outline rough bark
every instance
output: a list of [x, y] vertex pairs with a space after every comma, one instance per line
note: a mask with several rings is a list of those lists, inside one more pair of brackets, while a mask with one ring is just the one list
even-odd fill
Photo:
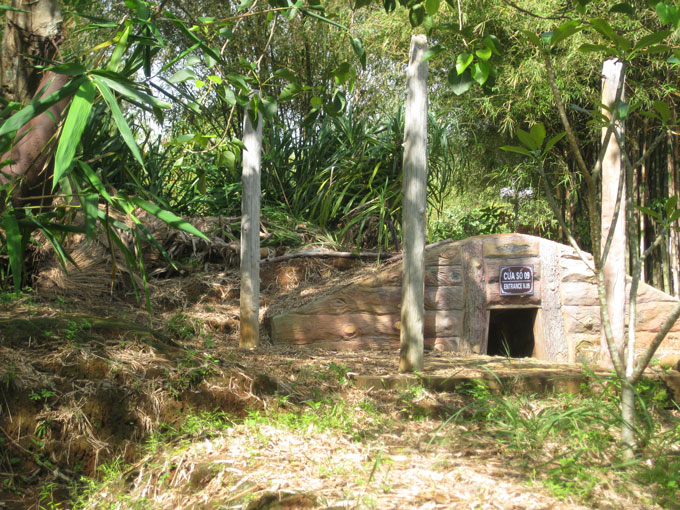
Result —
[[[33, 66], [54, 59], [58, 52], [58, 46], [63, 37], [61, 31], [62, 17], [57, 0], [13, 0], [11, 6], [27, 12], [7, 11], [0, 56], [0, 93], [6, 101], [26, 102], [34, 98], [45, 97], [65, 85], [69, 81], [66, 76], [43, 72]], [[0, 161], [12, 161], [0, 169], [0, 184], [14, 183], [10, 190], [15, 207], [43, 206], [51, 202], [47, 192], [52, 172], [52, 152], [50, 143], [57, 131], [59, 122], [69, 99], [64, 99], [42, 114], [33, 119], [17, 132], [17, 142], [10, 151], [0, 156]]]
[[241, 283], [240, 306], [240, 347], [251, 349], [259, 346], [259, 306], [260, 284], [259, 278], [260, 256], [259, 226], [260, 220], [261, 176], [260, 178], [262, 135], [262, 117], [258, 114], [257, 127], [252, 126], [250, 117], [247, 113], [244, 117], [244, 128], [243, 141], [245, 148], [243, 155], [243, 170], [242, 179], [243, 185], [241, 231]]
[[424, 35], [414, 35], [411, 40], [410, 59], [407, 81], [407, 96], [405, 114], [403, 197], [403, 216], [404, 250], [400, 341], [401, 347], [400, 372], [420, 371], [423, 369], [424, 330], [424, 265], [427, 156], [427, 88], [428, 64], [422, 61], [428, 44]]
[[62, 37], [61, 32], [62, 17], [58, 0], [12, 0], [12, 7], [29, 12], [7, 11], [0, 55], [0, 92], [5, 99], [24, 103], [34, 96], [38, 89], [41, 79], [41, 70], [31, 67], [45, 59], [49, 60], [54, 58]]
[[[614, 224], [614, 218], [617, 202], [622, 201], [625, 196], [625, 188], [621, 194], [621, 181], [625, 176], [620, 147], [616, 136], [612, 136], [607, 145], [602, 165], [602, 186], [601, 243], [606, 257], [603, 268], [610, 324], [616, 347], [622, 356], [625, 336], [625, 307], [626, 295], [625, 288], [626, 264], [625, 205], [621, 203], [621, 209]], [[609, 118], [615, 105], [617, 90], [619, 86], [619, 79], [623, 79], [622, 72], [622, 63], [617, 60], [607, 60], [603, 67], [602, 102], [605, 107], [602, 113]], [[601, 346], [601, 365], [610, 367], [612, 362], [607, 340], [603, 335]], [[614, 230], [608, 253], [606, 253], [606, 244], [610, 234], [610, 230]], [[623, 132], [623, 126], [618, 122], [614, 129]], [[607, 129], [603, 128], [603, 138]]]

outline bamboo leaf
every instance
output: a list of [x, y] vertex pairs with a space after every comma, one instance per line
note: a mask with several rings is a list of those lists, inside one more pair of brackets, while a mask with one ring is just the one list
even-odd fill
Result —
[[88, 193], [81, 197], [84, 215], [84, 224], [86, 236], [90, 239], [94, 239], [96, 231], [95, 227], [98, 216], [98, 203], [99, 193]]
[[29, 14], [32, 12], [30, 11], [13, 7], [12, 6], [0, 5], [0, 11], [7, 11], [20, 12]]
[[91, 184], [104, 199], [111, 204], [115, 203], [113, 199], [107, 191], [102, 183], [92, 168], [87, 163], [82, 161], [78, 161], [79, 165], [83, 171], [83, 172]]
[[99, 83], [105, 83], [109, 88], [118, 92], [122, 95], [140, 103], [142, 107], [145, 104], [157, 109], [169, 108], [170, 104], [164, 102], [148, 94], [137, 89], [134, 83], [114, 73], [96, 70], [91, 72], [93, 76], [97, 76]]
[[119, 106], [115, 97], [105, 81], [98, 76], [93, 76], [93, 80], [105, 101], [111, 110], [114, 120], [119, 131], [125, 142], [130, 149], [133, 155], [143, 168], [145, 168], [143, 159], [132, 132]]
[[653, 104], [654, 108], [659, 114], [663, 121], [666, 123], [670, 121], [671, 115], [670, 109], [666, 103], [657, 99]]
[[523, 147], [519, 146], [509, 146], [505, 145], [507, 146], [501, 146], [500, 149], [505, 151], [508, 152], [512, 152], [520, 154], [531, 157], [533, 157], [533, 155], [530, 151]]
[[68, 63], [66, 64], [62, 64], [46, 68], [45, 71], [51, 71], [55, 73], [60, 74], [71, 76], [77, 76], [85, 74], [87, 70], [83, 65], [76, 63]]
[[173, 84], [178, 83], [184, 82], [190, 80], [195, 80], [198, 78], [196, 72], [189, 68], [185, 68], [178, 71], [171, 76], [168, 80], [168, 82]]
[[6, 212], [2, 220], [2, 224], [5, 232], [7, 248], [14, 285], [15, 291], [19, 291], [21, 288], [23, 269], [23, 252], [21, 231], [18, 224], [17, 219], [12, 210]]
[[215, 62], [222, 63], [223, 61], [219, 54], [217, 53], [191, 31], [187, 28], [185, 24], [170, 11], [166, 10], [164, 13], [172, 22], [177, 28], [194, 42], [198, 44], [203, 51], [205, 55], [209, 55]]
[[183, 219], [171, 212], [163, 209], [158, 206], [139, 197], [131, 197], [130, 201], [142, 209], [157, 217], [161, 220], [173, 227], [201, 238], [209, 242], [209, 238], [195, 227]]
[[118, 38], [117, 43], [107, 67], [110, 71], [116, 72], [120, 69], [122, 57], [128, 48], [128, 39], [132, 29], [132, 24], [130, 20], [126, 20], [124, 29]]
[[[161, 70], [165, 71], [171, 67], [177, 62], [201, 46], [197, 42], [175, 57], [166, 64], [165, 64]], [[195, 57], [200, 63], [200, 58], [192, 54], [187, 60], [186, 65], [194, 65], [189, 61], [191, 57]]]
[[54, 190], [60, 179], [65, 175], [71, 164], [91, 111], [95, 96], [96, 90], [94, 85], [89, 79], [85, 79], [77, 90], [70, 107], [65, 121], [56, 152], [52, 189]]
[[66, 261], [70, 262], [73, 266], [77, 268], [79, 267], [75, 260], [65, 251], [57, 236], [54, 235], [55, 224], [42, 225], [36, 221], [35, 224], [50, 243], [57, 256], [57, 259], [64, 270], [67, 270]]
[[44, 112], [49, 108], [62, 100], [67, 98], [73, 95], [85, 78], [80, 78], [70, 82], [45, 98], [31, 101], [28, 105], [13, 115], [0, 126], [0, 137], [16, 131], [33, 118]]

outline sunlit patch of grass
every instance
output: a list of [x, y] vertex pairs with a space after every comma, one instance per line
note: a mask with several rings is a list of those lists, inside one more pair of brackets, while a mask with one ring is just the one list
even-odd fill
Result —
[[430, 442], [455, 447], [463, 440], [482, 445], [495, 445], [513, 462], [530, 474], [529, 479], [542, 484], [559, 498], [574, 498], [585, 503], [598, 499], [602, 490], [614, 487], [623, 494], [628, 492], [627, 486], [634, 484], [651, 488], [657, 503], [672, 509], [680, 494], [676, 474], [680, 466], [680, 423], [676, 415], [665, 408], [668, 396], [663, 386], [645, 381], [640, 388], [638, 443], [640, 447], [638, 461], [624, 464], [618, 436], [621, 425], [618, 394], [616, 384], [603, 385], [600, 392], [589, 392], [585, 395], [559, 394], [548, 395], [494, 394], [482, 381], [465, 388], [466, 404], [446, 417]]
[[328, 401], [314, 401], [306, 402], [303, 408], [290, 411], [276, 411], [272, 412], [260, 411], [250, 411], [244, 421], [245, 426], [256, 428], [264, 424], [295, 431], [303, 435], [331, 430], [336, 430], [351, 434], [354, 430], [354, 420], [352, 414], [346, 407], [343, 401], [332, 402]]

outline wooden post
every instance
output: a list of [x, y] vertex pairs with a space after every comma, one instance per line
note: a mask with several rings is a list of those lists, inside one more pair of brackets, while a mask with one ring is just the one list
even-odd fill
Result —
[[409, 66], [407, 72], [407, 93], [405, 115], [402, 203], [404, 253], [403, 264], [400, 340], [400, 372], [420, 371], [423, 369], [424, 330], [424, 278], [425, 264], [424, 260], [425, 238], [427, 162], [427, 115], [428, 111], [427, 90], [428, 64], [422, 61], [428, 46], [425, 35], [414, 35], [411, 41]]
[[260, 218], [261, 179], [260, 175], [262, 136], [262, 116], [258, 113], [257, 128], [253, 127], [247, 110], [244, 116], [243, 141], [245, 148], [243, 153], [241, 227], [240, 263], [241, 275], [240, 306], [240, 347], [248, 349], [258, 348], [259, 344], [259, 305], [260, 283], [259, 278], [260, 256], [259, 226]]
[[[620, 181], [625, 178], [620, 147], [616, 137], [612, 134], [602, 163], [602, 179], [601, 246], [603, 251], [611, 227], [614, 228], [614, 235], [606, 261], [603, 267], [610, 323], [617, 348], [622, 356], [625, 337], [626, 270], [625, 199], [625, 185], [622, 193], [620, 210], [616, 224], [612, 225]], [[616, 59], [611, 59], [604, 62], [602, 74], [602, 94], [603, 114], [609, 118], [616, 98], [616, 92], [621, 76], [622, 63]], [[601, 343], [601, 362], [603, 366], [611, 367], [611, 357], [603, 331]], [[623, 137], [623, 123], [618, 121], [614, 129]], [[606, 131], [606, 127], [602, 129], [602, 137]], [[623, 92], [620, 99], [623, 100]]]

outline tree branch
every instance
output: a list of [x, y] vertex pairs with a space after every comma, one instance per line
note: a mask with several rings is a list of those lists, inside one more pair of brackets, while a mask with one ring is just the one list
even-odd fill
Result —
[[545, 16], [537, 14], [529, 10], [520, 7], [515, 3], [509, 0], [502, 0], [503, 3], [509, 6], [522, 13], [535, 18], [547, 20], [558, 20], [567, 19], [567, 16], [563, 15], [559, 15]]

